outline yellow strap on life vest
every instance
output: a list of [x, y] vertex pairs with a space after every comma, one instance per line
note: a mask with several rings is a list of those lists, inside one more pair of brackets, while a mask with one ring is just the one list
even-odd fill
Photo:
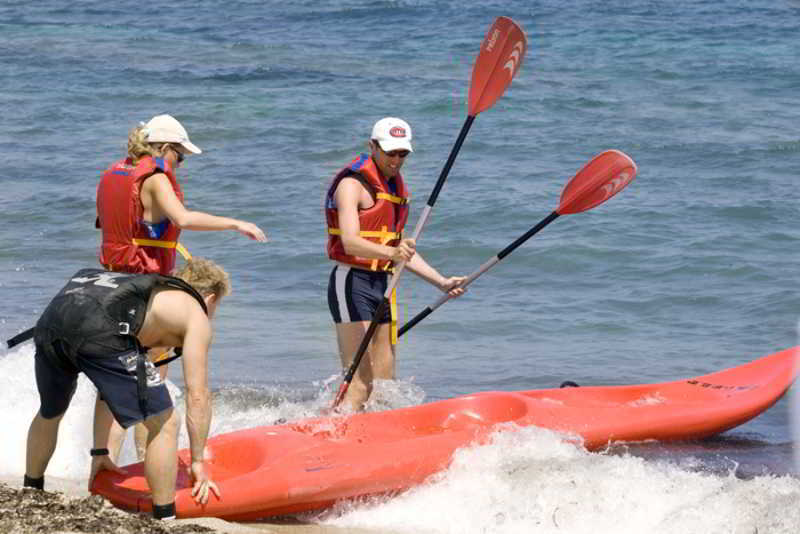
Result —
[[189, 252], [181, 243], [177, 243], [176, 249], [177, 251], [184, 259], [187, 262], [192, 259], [192, 255]]
[[171, 349], [166, 351], [165, 351], [160, 354], [156, 357], [152, 359], [152, 362], [155, 363], [165, 359], [171, 356]]
[[376, 198], [387, 200], [393, 203], [402, 205], [408, 203], [410, 199], [401, 197], [387, 193], [380, 192], [376, 194]]
[[390, 330], [391, 344], [396, 345], [398, 340], [397, 329], [397, 303], [396, 294], [397, 288], [393, 287], [390, 299], [390, 321], [391, 319]]
[[[376, 232], [380, 235], [374, 237], [380, 237], [380, 244], [383, 245], [394, 239], [401, 239], [402, 234], [395, 232], [388, 232], [388, 227], [384, 225], [380, 232]], [[378, 259], [373, 259], [370, 265], [370, 269], [377, 272], [378, 264]], [[387, 269], [390, 264], [387, 264]]]
[[[384, 245], [390, 241], [402, 238], [402, 232], [392, 232], [388, 231], [388, 227], [384, 225], [380, 231], [359, 231], [359, 236], [366, 238], [370, 237], [373, 238], [379, 238], [380, 244]], [[331, 235], [342, 235], [341, 229], [335, 228], [328, 228], [328, 233]], [[377, 271], [378, 259], [373, 259], [370, 265], [370, 269], [373, 271]], [[390, 268], [385, 269], [390, 271]]]
[[[368, 237], [386, 239], [385, 243], [391, 240], [400, 238], [402, 234], [398, 232], [388, 232], [386, 226], [384, 226], [382, 231], [360, 231], [358, 236], [364, 237]], [[335, 228], [329, 228], [327, 232], [331, 235], [342, 235], [341, 229]]]
[[134, 237], [133, 243], [140, 246], [149, 246], [163, 248], [175, 249], [187, 261], [191, 260], [192, 256], [184, 246], [178, 242], [172, 241], [165, 241], [135, 238]]

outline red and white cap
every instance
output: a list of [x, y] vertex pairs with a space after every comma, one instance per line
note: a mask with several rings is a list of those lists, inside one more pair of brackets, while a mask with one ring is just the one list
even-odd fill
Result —
[[371, 139], [378, 142], [383, 151], [388, 152], [396, 150], [406, 150], [413, 152], [411, 143], [412, 135], [411, 128], [408, 123], [401, 119], [393, 117], [386, 117], [376, 122], [372, 130]]

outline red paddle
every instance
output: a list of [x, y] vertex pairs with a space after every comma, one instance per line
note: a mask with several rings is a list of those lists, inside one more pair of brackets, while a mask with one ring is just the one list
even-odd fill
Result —
[[[506, 17], [498, 17], [491, 26], [481, 46], [480, 52], [473, 69], [469, 93], [468, 116], [463, 125], [460, 133], [414, 230], [413, 239], [418, 239], [467, 134], [477, 114], [491, 107], [504, 92], [520, 67], [527, 47], [527, 39], [521, 28], [512, 20]], [[382, 316], [389, 305], [389, 299], [405, 266], [405, 262], [401, 262], [394, 267], [394, 272], [383, 298], [364, 336], [351, 364], [346, 373], [332, 406], [336, 408], [344, 397], [356, 371]]]
[[[637, 168], [632, 159], [622, 152], [615, 150], [609, 150], [596, 156], [581, 169], [565, 186], [562, 192], [558, 208], [466, 278], [460, 287], [465, 288], [519, 246], [562, 214], [571, 214], [589, 210], [606, 201], [627, 186], [636, 176]], [[398, 338], [451, 298], [446, 292], [432, 305], [427, 307], [408, 322], [398, 332]]]

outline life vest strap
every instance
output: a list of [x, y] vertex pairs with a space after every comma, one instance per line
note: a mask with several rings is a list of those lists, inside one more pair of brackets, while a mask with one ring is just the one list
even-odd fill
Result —
[[35, 326], [28, 329], [7, 340], [7, 346], [10, 350], [13, 347], [33, 338], [34, 336]]
[[396, 345], [398, 337], [397, 324], [397, 296], [396, 298], [397, 288], [393, 287], [390, 299], [390, 336], [392, 345]]
[[[379, 231], [359, 231], [359, 236], [367, 238], [367, 237], [385, 239], [384, 243], [394, 239], [400, 239], [402, 235], [400, 232], [389, 232], [384, 225], [384, 229]], [[328, 233], [332, 235], [342, 235], [341, 229], [335, 228], [329, 228]]]
[[402, 205], [408, 204], [410, 198], [405, 198], [387, 193], [379, 192], [376, 195], [377, 198], [386, 200], [392, 203]]
[[[381, 232], [377, 232], [382, 235], [375, 237], [380, 237], [380, 244], [384, 245], [393, 239], [400, 239], [403, 235], [400, 233], [393, 232], [388, 232], [387, 226], [382, 226]], [[373, 259], [370, 265], [370, 269], [374, 271], [378, 271], [378, 259]], [[392, 263], [388, 263], [385, 270], [389, 269]]]
[[192, 256], [188, 251], [181, 243], [174, 241], [165, 241], [137, 238], [133, 238], [132, 242], [137, 245], [142, 246], [147, 246], [163, 248], [174, 249], [187, 261], [191, 260]]
[[181, 357], [182, 355], [182, 349], [179, 347], [173, 348], [173, 353], [171, 356], [169, 351], [167, 351], [158, 356], [153, 362], [155, 367], [159, 367], [167, 364]]

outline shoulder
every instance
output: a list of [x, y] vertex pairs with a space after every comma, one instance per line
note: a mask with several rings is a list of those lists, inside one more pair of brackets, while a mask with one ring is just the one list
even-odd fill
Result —
[[365, 190], [369, 192], [375, 189], [370, 180], [366, 175], [361, 172], [357, 171], [351, 171], [353, 172], [342, 179], [349, 180], [354, 184], [358, 184]]
[[167, 175], [157, 169], [156, 171], [142, 179], [142, 190], [154, 191], [164, 189], [172, 190], [171, 183]]
[[353, 194], [357, 195], [364, 191], [369, 192], [371, 187], [367, 179], [359, 173], [354, 172], [340, 178], [336, 188], [336, 193], [337, 197], [342, 195]]
[[159, 319], [171, 322], [182, 322], [197, 317], [208, 321], [205, 311], [195, 297], [183, 290], [172, 287], [164, 286], [159, 286], [154, 290], [151, 301], [151, 308], [150, 312], [154, 312]]
[[187, 307], [196, 308], [203, 312], [202, 307], [195, 297], [185, 290], [165, 283], [159, 283], [157, 288], [155, 290], [165, 301], [169, 301], [171, 303], [180, 303]]

